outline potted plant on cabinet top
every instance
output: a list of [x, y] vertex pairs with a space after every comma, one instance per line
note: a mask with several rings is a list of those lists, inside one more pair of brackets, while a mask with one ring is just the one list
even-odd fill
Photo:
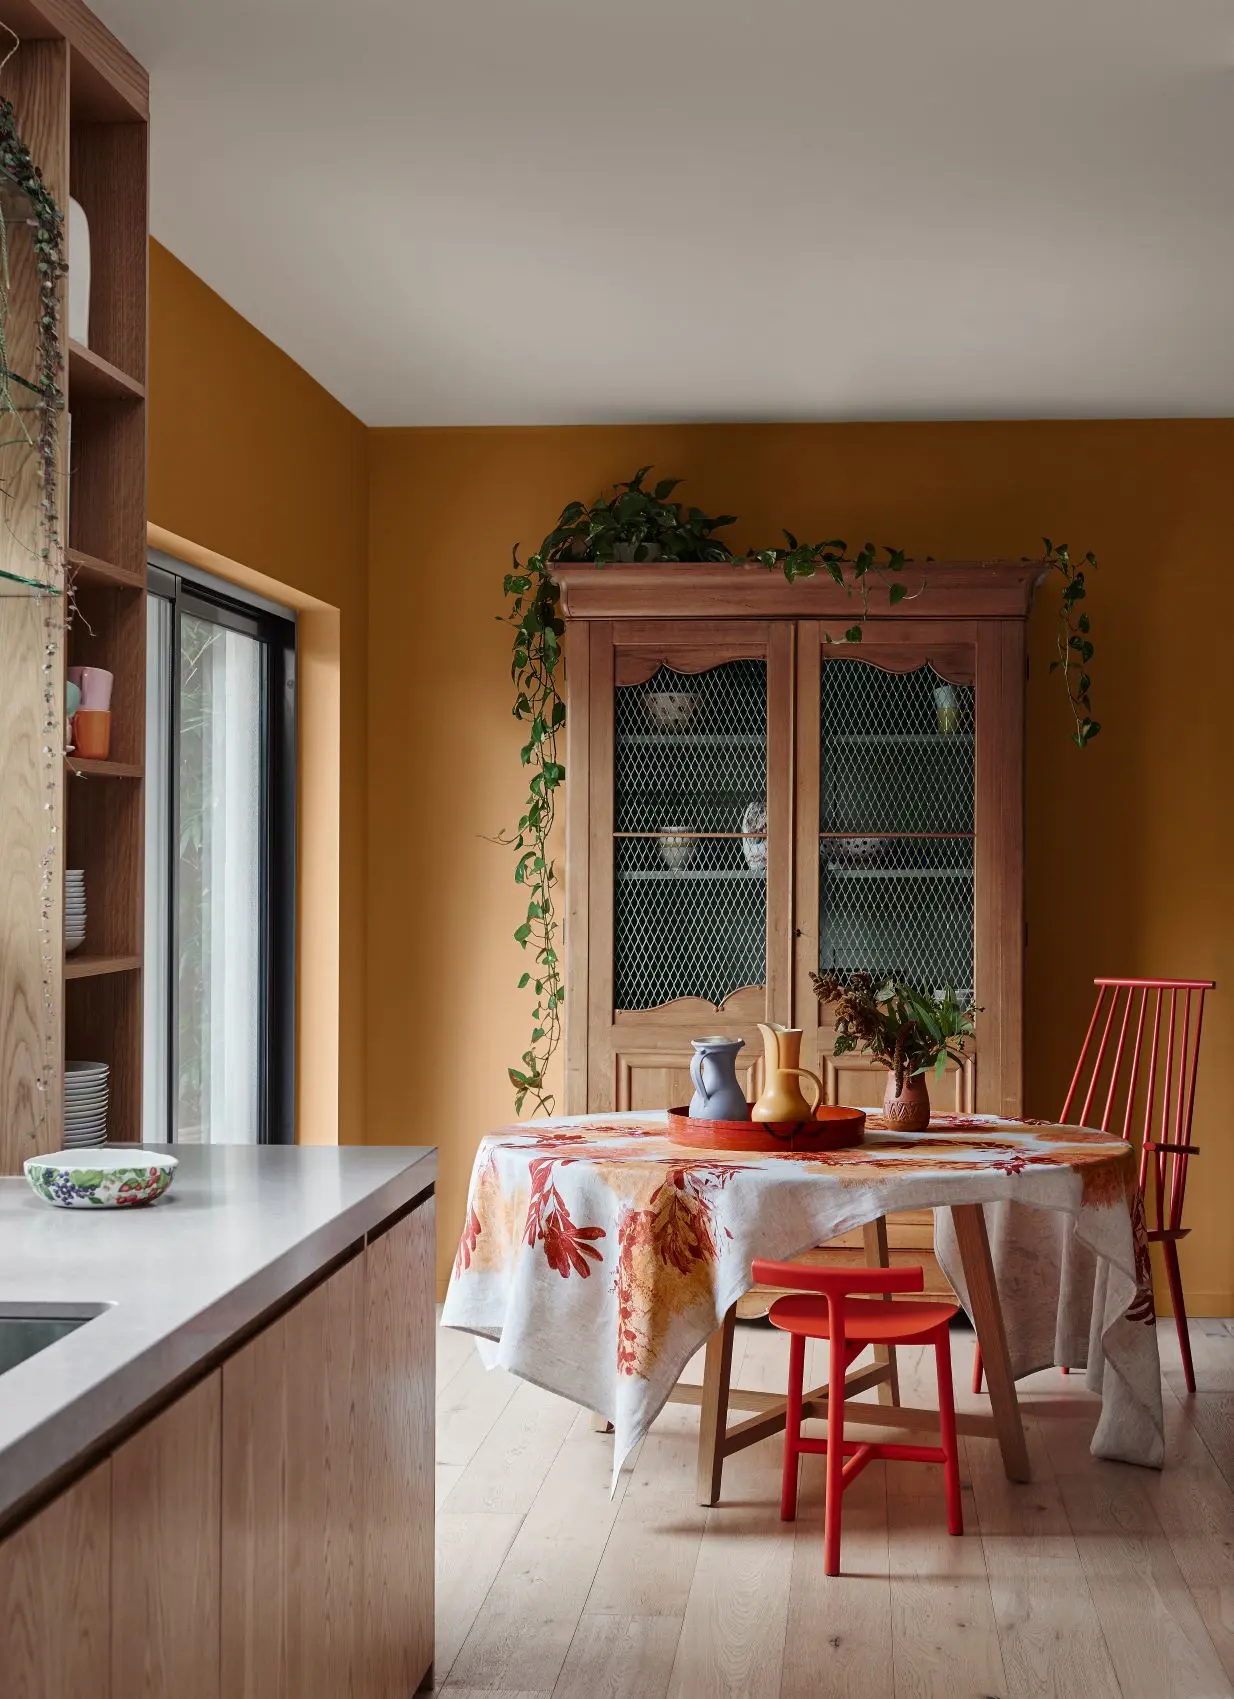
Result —
[[932, 995], [892, 978], [877, 987], [871, 975], [859, 971], [844, 978], [832, 973], [810, 976], [821, 1008], [830, 1006], [835, 1024], [834, 1054], [838, 1056], [861, 1049], [888, 1067], [888, 1078], [883, 1111], [889, 1129], [920, 1132], [929, 1125], [930, 1105], [925, 1076], [930, 1069], [941, 1080], [948, 1056], [962, 1061], [966, 1041], [975, 1035], [974, 1016], [979, 1012], [972, 1001], [961, 1003], [950, 985]]

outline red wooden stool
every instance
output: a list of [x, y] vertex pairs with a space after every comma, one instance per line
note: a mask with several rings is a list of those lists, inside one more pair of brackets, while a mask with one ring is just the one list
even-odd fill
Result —
[[[1097, 978], [1097, 1002], [1059, 1121], [1068, 1125], [1074, 1112], [1078, 1124], [1108, 1132], [1121, 1113], [1120, 1136], [1129, 1143], [1136, 1137], [1133, 1122], [1143, 1101], [1138, 1185], [1148, 1221], [1147, 1239], [1162, 1246], [1187, 1390], [1194, 1394], [1196, 1387], [1177, 1245], [1191, 1230], [1181, 1225], [1189, 1157], [1200, 1154], [1191, 1139], [1197, 1071], [1206, 992], [1215, 989], [1215, 981]], [[973, 1391], [982, 1390], [983, 1364], [979, 1345], [974, 1356]], [[1147, 1078], [1141, 1089], [1142, 1057], [1147, 1051]], [[1145, 1036], [1150, 992], [1152, 996], [1151, 1031]], [[1165, 1063], [1160, 1060], [1164, 1025]], [[1105, 1095], [1099, 1116], [1092, 1111]], [[1083, 1099], [1077, 1111], [1077, 1100], [1086, 1083]], [[1169, 992], [1168, 1009], [1162, 998]]]
[[[805, 1291], [776, 1300], [769, 1313], [771, 1323], [791, 1335], [781, 1514], [784, 1520], [795, 1519], [799, 1453], [817, 1453], [827, 1456], [824, 1552], [824, 1570], [831, 1577], [839, 1574], [843, 1490], [872, 1461], [879, 1459], [939, 1463], [944, 1467], [949, 1533], [959, 1536], [963, 1529], [949, 1328], [958, 1306], [939, 1302], [884, 1302], [887, 1293], [924, 1291], [924, 1271], [919, 1267], [826, 1269], [757, 1259], [752, 1266], [755, 1284]], [[941, 1436], [941, 1447], [848, 1441], [843, 1431], [846, 1368], [867, 1345], [906, 1345], [933, 1342], [936, 1353]], [[826, 1440], [812, 1440], [801, 1436], [806, 1338], [830, 1339]], [[853, 1294], [880, 1294], [876, 1299]]]

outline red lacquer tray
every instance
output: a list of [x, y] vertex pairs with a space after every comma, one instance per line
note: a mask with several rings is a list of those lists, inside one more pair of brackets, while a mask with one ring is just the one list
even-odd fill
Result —
[[816, 1118], [805, 1122], [716, 1121], [690, 1118], [686, 1106], [668, 1109], [668, 1134], [674, 1143], [691, 1147], [735, 1152], [820, 1151], [851, 1147], [863, 1143], [866, 1116], [862, 1111], [845, 1107], [824, 1105], [819, 1107]]

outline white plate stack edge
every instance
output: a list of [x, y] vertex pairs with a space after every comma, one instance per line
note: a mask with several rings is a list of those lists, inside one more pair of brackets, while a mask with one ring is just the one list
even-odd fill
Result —
[[102, 1145], [106, 1142], [109, 1087], [109, 1066], [106, 1062], [86, 1061], [68, 1061], [64, 1066], [64, 1148], [70, 1149]]
[[85, 940], [87, 919], [84, 870], [66, 869], [64, 895], [64, 948], [67, 955], [78, 949]]

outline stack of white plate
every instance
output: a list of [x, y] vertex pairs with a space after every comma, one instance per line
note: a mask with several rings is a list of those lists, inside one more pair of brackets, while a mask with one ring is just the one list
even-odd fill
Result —
[[65, 877], [64, 945], [66, 953], [72, 953], [84, 942], [86, 933], [86, 901], [83, 870], [66, 869]]
[[64, 1084], [64, 1144], [66, 1149], [100, 1145], [106, 1143], [109, 1082], [109, 1067], [105, 1062], [83, 1061], [69, 1061], [65, 1063]]

